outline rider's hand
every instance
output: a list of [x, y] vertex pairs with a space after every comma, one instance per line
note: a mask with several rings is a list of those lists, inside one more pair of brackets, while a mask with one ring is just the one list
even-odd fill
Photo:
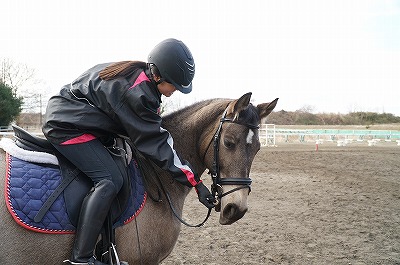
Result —
[[197, 191], [199, 201], [208, 208], [210, 209], [214, 207], [215, 198], [212, 195], [207, 187], [201, 182], [199, 182], [195, 187], [196, 193]]

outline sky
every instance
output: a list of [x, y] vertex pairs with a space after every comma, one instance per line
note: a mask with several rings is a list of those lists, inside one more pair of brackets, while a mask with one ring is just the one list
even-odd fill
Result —
[[36, 79], [41, 80], [39, 84], [27, 84], [25, 89], [31, 89], [42, 94], [45, 99], [57, 93], [62, 86], [72, 81], [87, 69], [99, 63], [127, 60], [147, 60], [147, 55], [156, 44], [169, 37], [182, 40], [190, 49], [195, 59], [196, 69], [192, 93], [185, 95], [177, 92], [168, 100], [182, 106], [205, 99], [214, 98], [237, 98], [248, 92], [254, 92], [252, 97], [254, 104], [269, 102], [278, 97], [279, 102], [275, 110], [293, 111], [306, 108], [315, 113], [346, 113], [356, 111], [370, 111], [400, 116], [400, 0], [278, 0], [249, 0], [245, 1], [215, 0], [190, 1], [186, 0], [119, 1], [89, 0], [4, 0], [1, 5], [0, 26], [0, 59], [5, 58], [28, 66], [36, 71]]

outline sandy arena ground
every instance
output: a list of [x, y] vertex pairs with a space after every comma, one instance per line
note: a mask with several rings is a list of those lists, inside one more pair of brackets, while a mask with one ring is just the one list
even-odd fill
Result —
[[[285, 144], [279, 143], [279, 147], [262, 147], [253, 164], [251, 176], [253, 180], [252, 191], [249, 198], [249, 211], [241, 220], [229, 226], [223, 226], [218, 223], [218, 214], [214, 212], [209, 221], [201, 228], [182, 227], [182, 232], [173, 252], [162, 265], [185, 264], [354, 264], [400, 264], [400, 147], [394, 142], [381, 142], [374, 146], [367, 146], [366, 142], [352, 144], [342, 147], [327, 142], [319, 145], [319, 150], [315, 152], [315, 143], [301, 144]], [[192, 192], [187, 201], [184, 216], [189, 222], [198, 223], [203, 219], [206, 212]]]

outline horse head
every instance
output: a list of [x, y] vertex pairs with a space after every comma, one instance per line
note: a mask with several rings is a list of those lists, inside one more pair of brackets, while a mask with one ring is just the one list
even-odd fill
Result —
[[243, 217], [248, 208], [247, 199], [250, 189], [251, 180], [249, 176], [252, 162], [260, 147], [258, 127], [262, 119], [269, 115], [276, 106], [278, 99], [255, 106], [250, 103], [252, 93], [248, 93], [235, 100], [229, 99], [213, 99], [199, 102], [163, 117], [163, 125], [172, 135], [175, 140], [173, 145], [181, 156], [189, 161], [197, 172], [201, 174], [208, 168], [212, 176], [213, 182], [212, 189], [214, 194], [218, 199], [218, 203], [215, 208], [220, 214], [220, 224], [231, 224]]
[[220, 212], [220, 217], [219, 222], [224, 225], [231, 224], [243, 217], [248, 210], [247, 199], [250, 192], [250, 171], [253, 160], [260, 148], [258, 127], [262, 119], [269, 115], [276, 106], [278, 98], [269, 103], [265, 103], [255, 106], [250, 103], [251, 93], [247, 93], [238, 99], [229, 102], [221, 118], [217, 131], [214, 135], [214, 156], [212, 170], [213, 182], [213, 188], [218, 195], [219, 200], [215, 210]]

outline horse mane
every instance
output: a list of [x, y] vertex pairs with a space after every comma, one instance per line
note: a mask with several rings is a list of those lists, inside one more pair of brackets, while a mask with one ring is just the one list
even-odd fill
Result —
[[[215, 99], [210, 99], [197, 102], [177, 110], [166, 115], [162, 117], [163, 121], [168, 121], [175, 118], [177, 116], [181, 116], [185, 117], [187, 116], [191, 116], [192, 113], [195, 113], [201, 109], [207, 106], [211, 105], [216, 107], [217, 109], [219, 106], [219, 104], [214, 104], [220, 102], [225, 99], [221, 99], [217, 98]], [[227, 101], [227, 99], [224, 100]]]
[[[214, 99], [210, 99], [198, 102], [183, 108], [164, 116], [163, 119], [163, 123], [169, 122], [170, 120], [174, 120], [178, 115], [181, 119], [181, 120], [190, 116], [207, 106], [214, 106], [208, 111], [217, 115], [221, 115], [223, 111], [232, 100], [233, 99], [229, 99], [218, 98]], [[260, 117], [258, 111], [256, 107], [250, 103], [247, 108], [241, 111], [237, 117], [235, 117], [235, 122], [242, 124], [246, 124], [255, 126], [259, 125]]]

